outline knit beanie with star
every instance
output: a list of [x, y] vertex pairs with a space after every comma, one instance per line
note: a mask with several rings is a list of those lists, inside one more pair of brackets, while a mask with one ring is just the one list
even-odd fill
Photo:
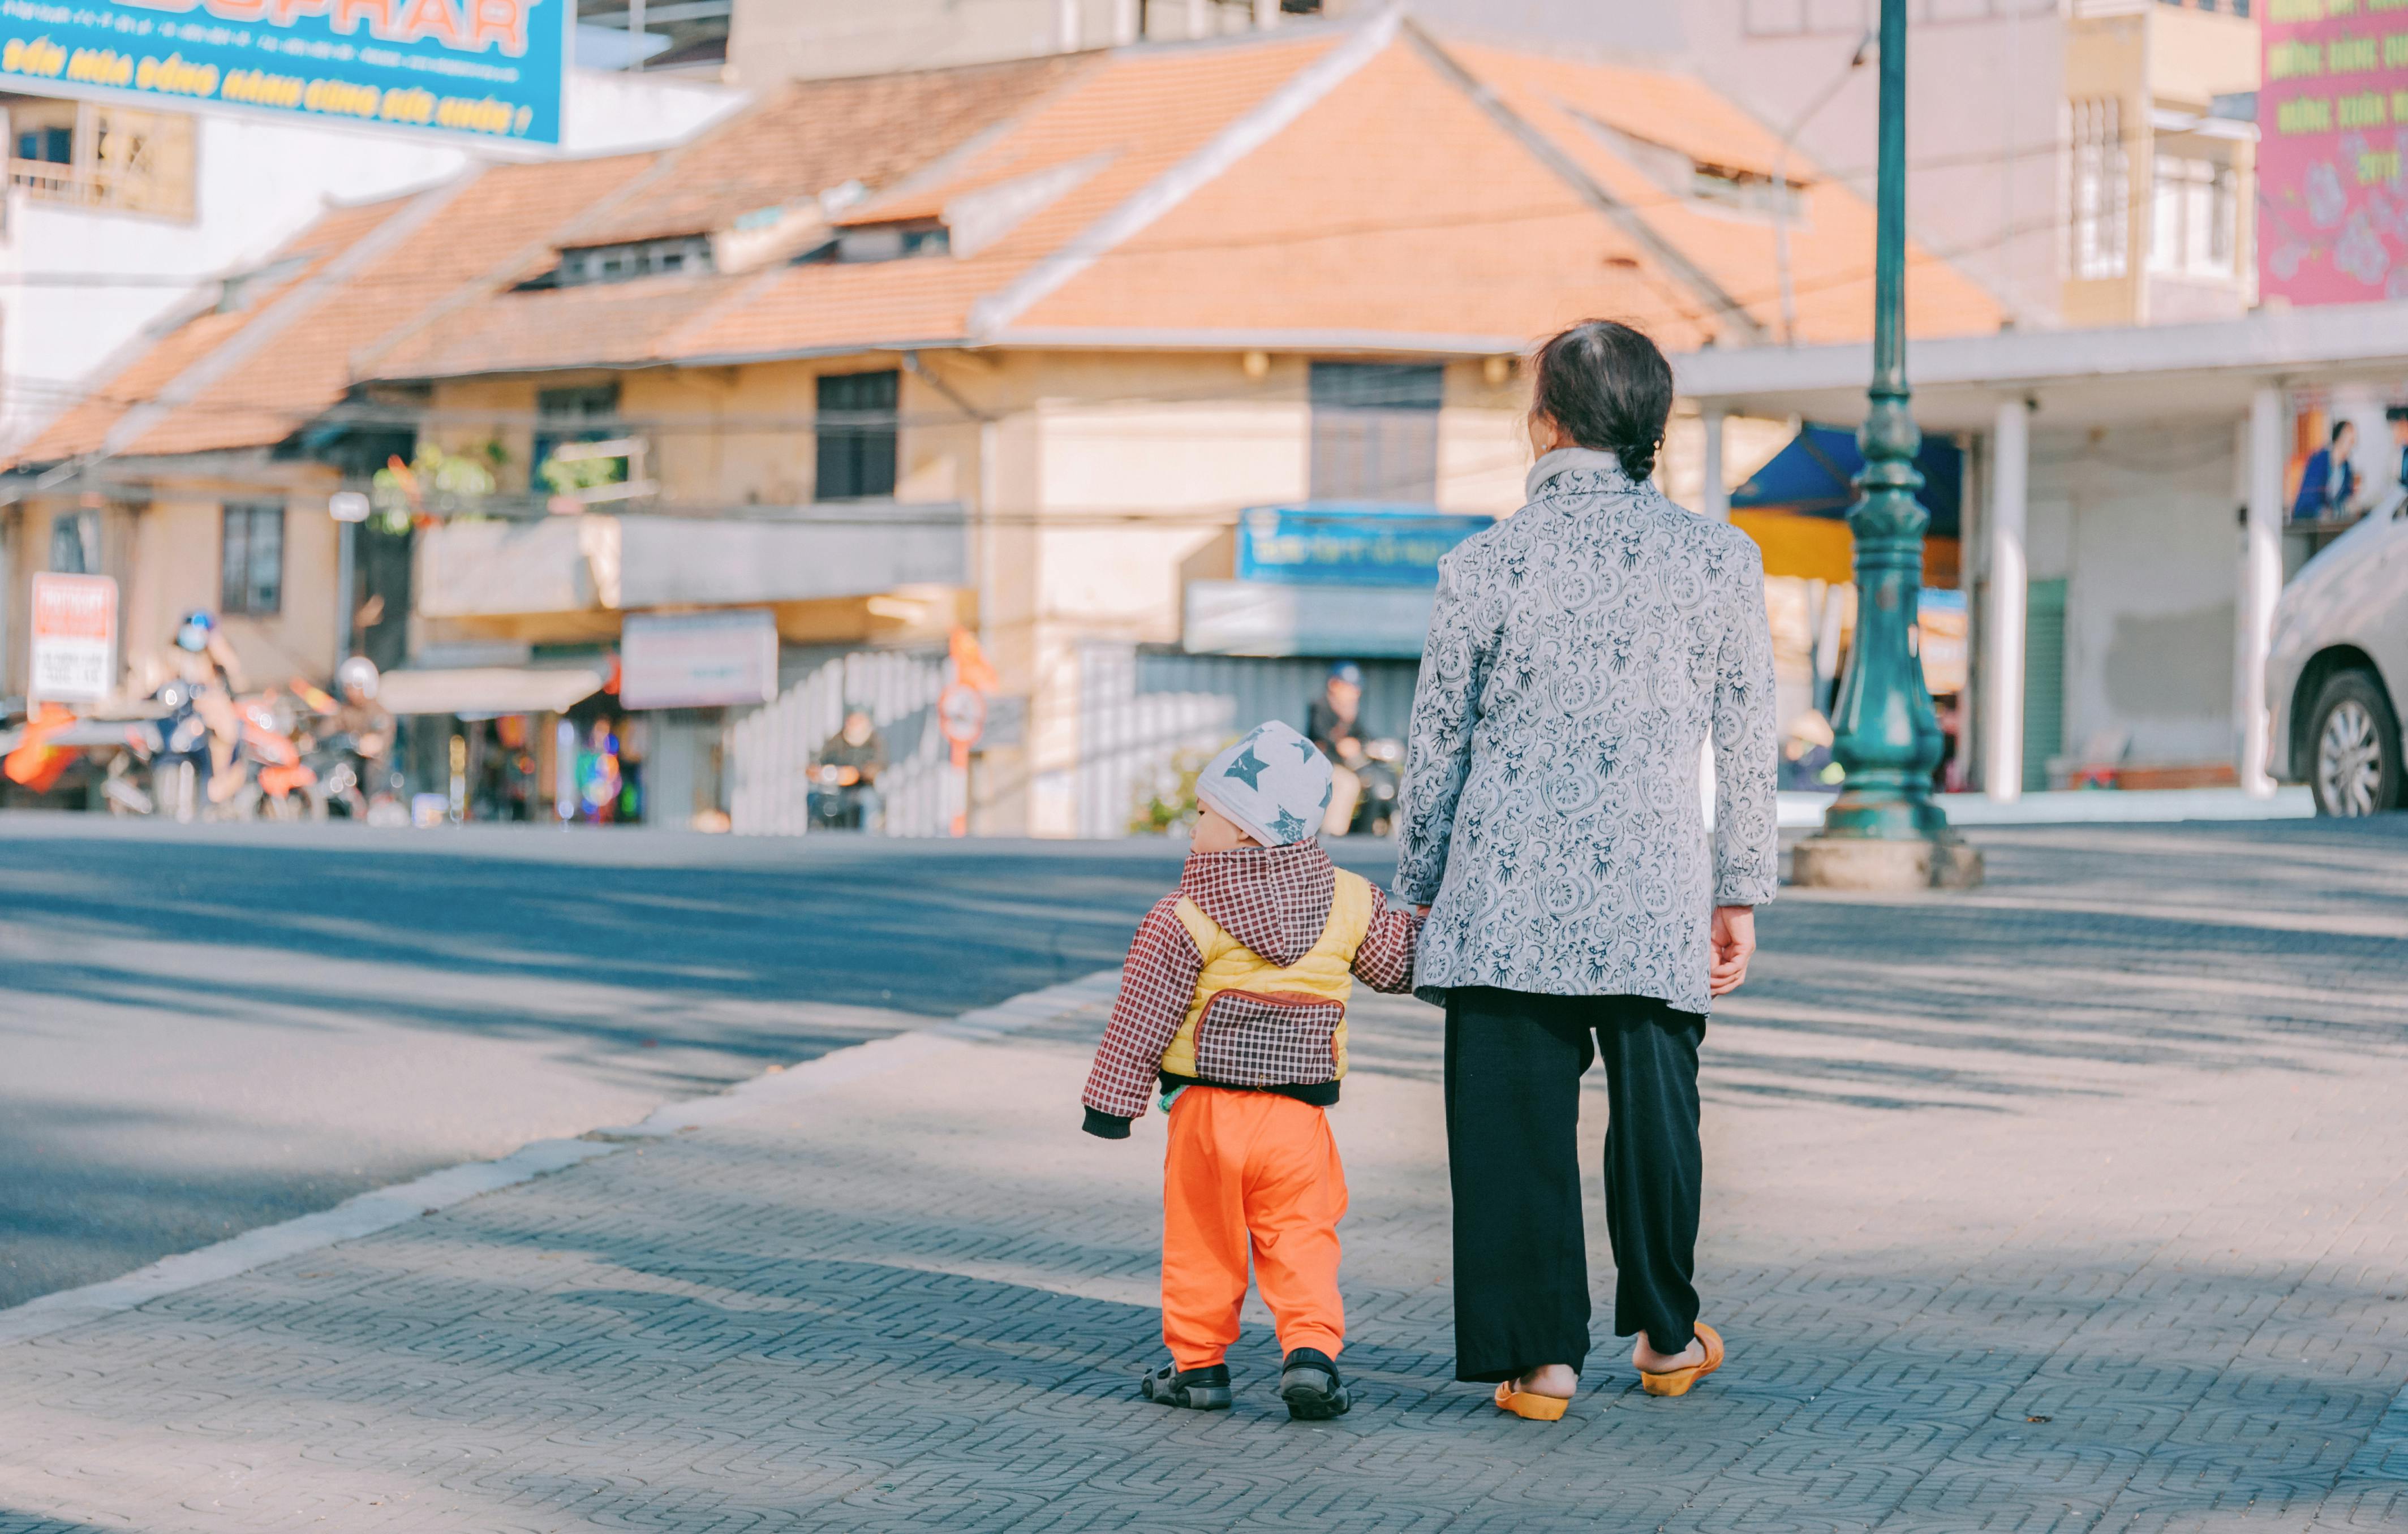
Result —
[[1310, 741], [1285, 723], [1271, 721], [1260, 725], [1213, 758], [1200, 772], [1196, 788], [1199, 801], [1213, 808], [1265, 846], [1283, 846], [1307, 839], [1318, 829], [1331, 798], [1333, 769], [1327, 758]]

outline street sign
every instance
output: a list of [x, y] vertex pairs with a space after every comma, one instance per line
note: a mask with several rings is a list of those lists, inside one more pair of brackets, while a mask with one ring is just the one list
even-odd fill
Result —
[[938, 708], [940, 729], [946, 739], [962, 752], [976, 743], [983, 731], [987, 711], [984, 696], [976, 689], [961, 682], [948, 684], [939, 695]]
[[1240, 581], [1284, 584], [1435, 588], [1440, 559], [1460, 542], [1495, 523], [1490, 516], [1440, 513], [1429, 508], [1264, 508], [1249, 509], [1240, 517], [1235, 573]]
[[559, 144], [571, 0], [121, 0], [120, 5], [74, 6], [12, 2], [0, 8], [0, 83], [53, 95], [145, 99], [162, 106], [234, 108], [248, 111], [548, 145]]
[[721, 612], [686, 614], [630, 614], [624, 622], [621, 646], [620, 700], [626, 709], [695, 708], [766, 703], [778, 695], [778, 640], [774, 614], [767, 609], [738, 609]]
[[117, 583], [109, 577], [43, 572], [33, 576], [28, 694], [36, 698], [64, 702], [97, 702], [107, 697], [113, 689], [118, 605]]

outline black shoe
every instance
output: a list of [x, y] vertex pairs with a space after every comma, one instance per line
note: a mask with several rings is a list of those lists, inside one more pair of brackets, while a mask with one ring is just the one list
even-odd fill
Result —
[[1182, 1371], [1174, 1363], [1143, 1377], [1140, 1387], [1144, 1398], [1169, 1406], [1206, 1411], [1226, 1411], [1232, 1406], [1231, 1378], [1225, 1363]]
[[1318, 1350], [1301, 1347], [1288, 1354], [1283, 1363], [1280, 1393], [1287, 1404], [1292, 1420], [1320, 1421], [1344, 1414], [1351, 1409], [1351, 1395], [1340, 1376], [1334, 1360]]

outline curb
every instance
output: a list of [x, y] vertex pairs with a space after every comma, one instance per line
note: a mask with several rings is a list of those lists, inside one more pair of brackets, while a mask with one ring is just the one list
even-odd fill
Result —
[[628, 1145], [720, 1124], [910, 1065], [959, 1045], [998, 1038], [1117, 995], [1119, 970], [1110, 969], [1035, 991], [924, 1027], [841, 1049], [790, 1068], [776, 1068], [720, 1093], [665, 1105], [636, 1125], [590, 1131], [585, 1137], [535, 1141], [498, 1160], [458, 1164], [406, 1183], [355, 1196], [333, 1208], [253, 1230], [100, 1283], [45, 1295], [0, 1312], [0, 1346], [52, 1334], [285, 1258], [378, 1233], [482, 1195], [618, 1153]]

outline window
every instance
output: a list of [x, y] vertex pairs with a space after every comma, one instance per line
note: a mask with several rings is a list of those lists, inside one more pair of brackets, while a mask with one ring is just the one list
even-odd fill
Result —
[[64, 126], [48, 126], [30, 129], [18, 134], [17, 159], [58, 165], [72, 164], [73, 128]]
[[100, 530], [98, 513], [89, 510], [58, 513], [51, 522], [49, 569], [53, 572], [70, 574], [102, 574], [99, 542]]
[[280, 503], [225, 505], [222, 515], [221, 611], [232, 614], [272, 615], [280, 611], [283, 552], [284, 507]]
[[7, 101], [11, 154], [8, 180], [35, 199], [185, 220], [194, 216], [194, 119], [188, 114], [150, 111], [108, 104], [36, 101], [21, 97]]
[[1440, 366], [1383, 364], [1313, 363], [1310, 374], [1312, 422], [1309, 494], [1313, 500], [1428, 504], [1436, 499], [1439, 415], [1444, 372]]
[[861, 264], [950, 254], [952, 231], [940, 222], [924, 220], [851, 226], [797, 257], [798, 264]]
[[817, 426], [815, 498], [821, 501], [892, 497], [896, 480], [899, 372], [888, 371], [821, 376], [817, 380]]
[[2153, 163], [2152, 233], [2149, 265], [2152, 272], [2227, 277], [2232, 272], [2237, 210], [2237, 180], [2233, 170], [2209, 161], [2160, 155]]
[[628, 0], [577, 0], [574, 63], [582, 69], [696, 75], [717, 81], [724, 68], [734, 0], [654, 0], [648, 6], [631, 5]]
[[620, 282], [649, 276], [684, 272], [706, 273], [713, 269], [710, 237], [696, 235], [620, 244], [562, 250], [551, 283], [563, 286]]
[[531, 445], [530, 489], [540, 495], [552, 489], [544, 471], [555, 450], [565, 443], [608, 440], [616, 429], [621, 398], [617, 383], [544, 389], [538, 392], [538, 426]]
[[2126, 152], [2122, 139], [2118, 100], [2111, 97], [2069, 102], [2069, 269], [2075, 278], [2089, 280], [2118, 278], [2128, 273], [2129, 199]]

